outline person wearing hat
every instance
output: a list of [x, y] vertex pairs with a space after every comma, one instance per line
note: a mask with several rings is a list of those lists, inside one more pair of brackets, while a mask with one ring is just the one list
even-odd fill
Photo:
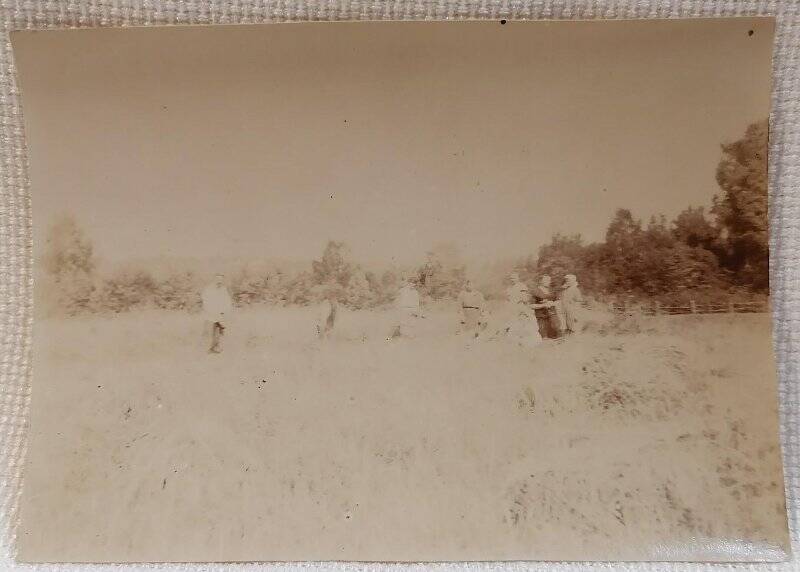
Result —
[[207, 285], [201, 293], [202, 308], [207, 330], [210, 331], [211, 342], [208, 353], [222, 353], [222, 340], [225, 330], [229, 324], [229, 318], [232, 312], [233, 304], [231, 296], [225, 284], [225, 278], [223, 274], [217, 274], [213, 282]]
[[568, 273], [565, 277], [565, 283], [560, 300], [564, 318], [564, 333], [568, 335], [575, 333], [578, 329], [579, 320], [578, 319], [579, 306], [585, 301], [579, 288], [576, 276]]

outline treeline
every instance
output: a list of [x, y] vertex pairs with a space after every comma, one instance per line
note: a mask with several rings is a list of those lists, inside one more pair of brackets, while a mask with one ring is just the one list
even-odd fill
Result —
[[[200, 309], [200, 292], [213, 273], [213, 268], [204, 277], [190, 271], [166, 273], [159, 276], [143, 268], [127, 268], [108, 273], [97, 267], [91, 242], [71, 217], [65, 217], [52, 227], [48, 243], [48, 252], [44, 262], [45, 275], [37, 288], [40, 298], [38, 302], [46, 306], [48, 313], [75, 315], [83, 313], [121, 312], [148, 308], [193, 311]], [[333, 289], [341, 303], [354, 309], [372, 308], [393, 303], [404, 275], [411, 276], [423, 295], [432, 299], [455, 298], [464, 286], [467, 268], [463, 265], [455, 266], [443, 261], [436, 249], [430, 253], [426, 262], [417, 267], [387, 270], [381, 273], [366, 270], [351, 260], [349, 249], [343, 242], [329, 241], [319, 260], [312, 261], [309, 270], [291, 273], [277, 268], [262, 268], [246, 265], [226, 278], [235, 304], [240, 307], [257, 304], [306, 305], [319, 302]]]
[[[542, 274], [550, 275], [558, 289], [566, 274], [575, 274], [584, 292], [602, 300], [629, 299], [667, 303], [744, 301], [769, 295], [767, 195], [767, 121], [751, 125], [741, 140], [722, 146], [722, 158], [715, 173], [720, 192], [707, 212], [703, 207], [688, 207], [670, 222], [664, 217], [653, 217], [645, 225], [628, 210], [620, 208], [610, 223], [603, 242], [585, 244], [579, 234], [557, 234], [535, 254], [504, 270], [499, 270], [475, 284], [490, 298], [502, 297], [509, 271], [514, 270], [532, 286]], [[416, 266], [375, 272], [354, 262], [345, 243], [330, 241], [306, 271], [285, 272], [281, 269], [245, 266], [227, 277], [237, 306], [260, 304], [307, 305], [319, 301], [333, 289], [342, 303], [354, 309], [379, 307], [393, 302], [403, 275], [409, 275], [425, 298], [436, 300], [455, 299], [466, 281], [468, 270], [454, 246], [443, 245], [430, 251], [426, 260]], [[66, 217], [51, 227], [43, 261], [45, 273], [35, 291], [49, 313], [67, 314], [121, 312], [141, 308], [193, 311], [200, 308], [199, 293], [208, 277], [189, 272], [175, 272], [158, 276], [143, 268], [129, 268], [108, 273], [97, 267], [91, 241], [71, 217]]]
[[741, 140], [722, 146], [723, 155], [716, 172], [716, 179], [721, 192], [715, 197], [708, 213], [703, 207], [688, 207], [669, 223], [665, 217], [652, 217], [645, 226], [629, 210], [619, 209], [608, 227], [604, 243], [584, 244], [579, 235], [555, 235], [550, 243], [541, 247], [537, 256], [527, 259], [520, 269], [528, 278], [547, 273], [559, 280], [567, 273], [577, 274], [585, 292], [601, 298], [626, 298], [667, 303], [685, 303], [689, 301], [723, 303], [763, 298], [769, 295], [769, 258], [767, 168], [768, 124], [764, 121], [750, 126]]

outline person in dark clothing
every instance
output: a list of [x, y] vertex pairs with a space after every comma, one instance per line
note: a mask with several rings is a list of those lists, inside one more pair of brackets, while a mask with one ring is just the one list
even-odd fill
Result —
[[557, 339], [561, 337], [561, 329], [556, 307], [557, 296], [553, 292], [551, 288], [551, 279], [549, 275], [545, 275], [540, 278], [539, 284], [532, 292], [534, 313], [539, 327], [540, 334], [543, 339]]

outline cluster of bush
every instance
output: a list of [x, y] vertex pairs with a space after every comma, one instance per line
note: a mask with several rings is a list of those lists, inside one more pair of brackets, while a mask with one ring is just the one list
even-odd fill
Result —
[[[309, 270], [292, 273], [285, 272], [278, 268], [258, 268], [248, 265], [227, 277], [234, 303], [240, 307], [256, 304], [305, 305], [319, 302], [333, 290], [341, 303], [354, 309], [372, 308], [390, 304], [395, 298], [404, 276], [416, 283], [423, 296], [432, 299], [455, 298], [462, 289], [466, 279], [466, 267], [446, 261], [446, 257], [435, 250], [430, 253], [427, 261], [416, 268], [386, 270], [380, 274], [363, 268], [352, 261], [348, 248], [343, 242], [329, 241], [319, 260], [313, 261]], [[84, 313], [122, 312], [135, 309], [156, 308], [160, 309], [194, 311], [200, 308], [200, 293], [209, 277], [203, 277], [189, 271], [169, 273], [159, 276], [140, 268], [128, 268], [109, 273], [102, 272], [95, 263], [91, 241], [71, 217], [65, 217], [51, 228], [44, 265], [45, 273], [37, 287], [38, 302], [46, 307], [46, 313], [73, 315]]]
[[721, 193], [715, 197], [709, 214], [701, 207], [685, 209], [669, 222], [663, 217], [653, 217], [645, 227], [629, 210], [619, 209], [608, 227], [604, 242], [584, 245], [579, 235], [555, 235], [550, 243], [541, 247], [537, 257], [526, 260], [520, 270], [527, 276], [546, 273], [560, 279], [566, 273], [577, 274], [585, 291], [598, 297], [656, 301], [667, 304], [684, 304], [692, 300], [702, 304], [740, 302], [766, 298], [769, 293], [769, 270], [767, 164], [768, 124], [764, 121], [750, 126], [742, 139], [722, 147], [723, 157], [717, 168], [716, 177]]
[[[584, 292], [601, 300], [629, 300], [681, 304], [690, 302], [722, 304], [764, 298], [768, 295], [767, 146], [767, 121], [749, 126], [743, 139], [722, 147], [723, 157], [716, 172], [720, 191], [708, 213], [701, 207], [689, 207], [671, 221], [654, 216], [645, 227], [629, 210], [619, 209], [609, 225], [603, 242], [585, 244], [579, 235], [555, 235], [550, 242], [513, 268], [531, 286], [544, 274], [551, 275], [558, 289], [566, 274], [576, 274]], [[455, 299], [466, 283], [467, 269], [451, 245], [434, 249], [418, 267], [373, 272], [352, 261], [346, 244], [330, 240], [319, 260], [312, 261], [309, 269], [294, 273], [245, 267], [228, 278], [235, 303], [240, 306], [258, 304], [305, 305], [319, 301], [333, 289], [341, 302], [354, 309], [379, 307], [393, 302], [404, 275], [415, 282], [423, 297], [436, 300]], [[91, 243], [72, 218], [65, 218], [52, 227], [44, 263], [45, 275], [36, 292], [45, 293], [44, 305], [55, 312], [71, 315], [88, 312], [122, 312], [140, 307], [192, 311], [199, 308], [202, 279], [188, 271], [157, 277], [143, 269], [126, 269], [107, 275], [96, 269]], [[480, 286], [489, 298], [503, 296], [508, 268]]]

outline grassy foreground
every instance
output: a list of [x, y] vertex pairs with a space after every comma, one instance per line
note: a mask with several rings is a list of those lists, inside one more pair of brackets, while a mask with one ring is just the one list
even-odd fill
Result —
[[37, 322], [32, 414], [33, 447], [24, 483], [38, 494], [23, 497], [24, 526], [37, 522], [36, 535], [20, 530], [21, 556], [48, 536], [59, 539], [58, 554], [79, 560], [94, 556], [116, 561], [143, 554], [150, 560], [193, 558], [210, 560], [371, 559], [375, 560], [653, 558], [749, 559], [756, 544], [762, 557], [777, 558], [788, 544], [777, 433], [776, 391], [768, 315], [673, 316], [597, 324], [581, 336], [524, 350], [502, 338], [471, 341], [456, 332], [457, 316], [450, 306], [431, 309], [413, 339], [386, 340], [393, 323], [389, 312], [343, 312], [335, 336], [322, 345], [314, 338], [313, 310], [264, 308], [240, 312], [231, 326], [222, 355], [205, 354], [199, 316], [161, 312]]

